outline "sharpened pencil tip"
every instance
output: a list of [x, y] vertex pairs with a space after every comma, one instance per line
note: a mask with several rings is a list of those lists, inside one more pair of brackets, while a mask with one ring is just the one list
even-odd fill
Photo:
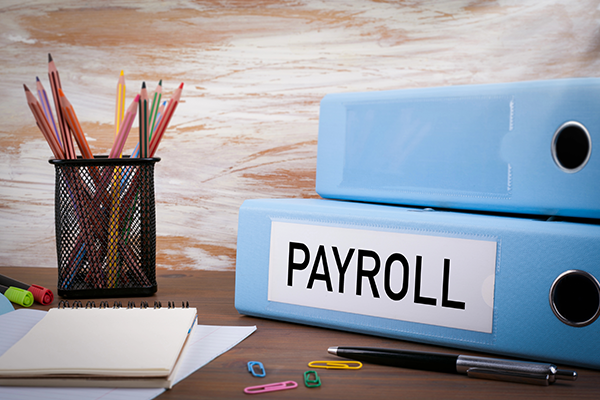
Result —
[[140, 97], [139, 93], [138, 96], [137, 94], [134, 100], [134, 102], [139, 102]]
[[123, 76], [124, 75], [124, 71], [122, 70], [121, 69], [120, 76]]
[[59, 97], [60, 96], [62, 96], [67, 97], [64, 95], [64, 91], [63, 93], [62, 88], [58, 88]]
[[146, 87], [145, 80], [142, 84], [142, 89], [145, 89]]
[[179, 88], [182, 89], [184, 85], [183, 81], [182, 83], [181, 83]]
[[26, 92], [30, 91], [26, 85], [24, 83], [23, 85], [24, 89]]
[[53, 61], [52, 57], [50, 53], [48, 53], [48, 62], [52, 62]]
[[159, 82], [159, 86], [162, 86], [162, 78]]
[[40, 81], [39, 77], [36, 76], [36, 81], [39, 82]]

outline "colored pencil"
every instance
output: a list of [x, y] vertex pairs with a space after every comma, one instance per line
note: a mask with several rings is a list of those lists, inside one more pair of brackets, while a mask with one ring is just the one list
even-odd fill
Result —
[[[155, 132], [157, 127], [160, 122], [161, 118], [167, 103], [167, 101], [165, 101], [159, 106], [156, 118], [153, 122], [153, 128], [150, 134], [150, 139], [152, 138], [152, 134]], [[135, 158], [139, 157], [140, 146], [139, 141], [131, 153], [131, 158]]]
[[[117, 284], [118, 258], [118, 235], [119, 197], [121, 186], [121, 182], [113, 176], [111, 187], [111, 210], [109, 220], [109, 225], [108, 236], [109, 246], [108, 253], [109, 265], [107, 281], [108, 287], [113, 287]], [[117, 96], [115, 122], [115, 139], [119, 139], [119, 132], [124, 123], [125, 113], [125, 99], [126, 89], [124, 73], [121, 71], [117, 87]], [[114, 174], [117, 175], [122, 171], [121, 168], [115, 168]], [[119, 159], [122, 155], [122, 147], [118, 155]], [[124, 145], [126, 137], [122, 144]]]
[[116, 138], [108, 158], [119, 158], [122, 152], [125, 143], [130, 131], [137, 112], [138, 103], [139, 103], [140, 96], [138, 94], [127, 110], [122, 124], [120, 128], [119, 133]]
[[57, 138], [59, 144], [62, 148], [62, 143], [60, 138], [60, 134], [57, 128], [48, 98], [45, 90], [41, 82], [37, 76], [36, 78], [36, 82], [38, 97], [45, 115], [53, 131]]
[[108, 270], [107, 283], [108, 287], [114, 287], [117, 282], [117, 276], [119, 268], [118, 255], [118, 245], [120, 232], [119, 225], [120, 203], [120, 192], [121, 184], [119, 177], [122, 169], [118, 167], [114, 167], [111, 183], [111, 188], [110, 192], [111, 198], [111, 204], [109, 220], [109, 228], [107, 232], [109, 245], [108, 248], [108, 262], [109, 266]]
[[152, 134], [154, 134], [163, 114], [167, 104], [167, 101], [164, 101], [160, 106], [158, 109], [158, 111], [156, 119], [156, 124], [153, 129]]
[[148, 124], [149, 120], [148, 110], [149, 106], [149, 99], [145, 82], [143, 82], [142, 87], [140, 94], [139, 109], [139, 132], [140, 154], [140, 158], [147, 158], [148, 156], [149, 132], [149, 128]]
[[55, 105], [60, 133], [64, 150], [65, 156], [68, 159], [75, 159], [76, 157], [72, 138], [70, 133], [60, 105], [59, 90], [63, 86], [61, 86], [59, 74], [51, 55], [48, 53], [48, 73]]
[[118, 82], [117, 87], [116, 107], [115, 112], [115, 138], [117, 137], [122, 122], [124, 118], [125, 109], [125, 105], [126, 87], [124, 73], [122, 69]]
[[28, 104], [33, 114], [39, 128], [49, 145], [54, 155], [55, 159], [64, 159], [65, 157], [63, 150], [59, 144], [55, 135], [52, 131], [50, 126], [45, 116], [40, 103], [31, 92], [26, 85], [23, 84]]
[[72, 105], [67, 98], [62, 90], [63, 89], [59, 89], [59, 95], [62, 111], [68, 125], [73, 133], [73, 137], [74, 136], [82, 155], [82, 158], [87, 159], [92, 159], [94, 158], [77, 117]]
[[149, 119], [150, 123], [149, 140], [151, 140], [157, 121], [158, 111], [160, 105], [162, 94], [162, 80], [160, 80], [154, 93], [153, 98]]
[[138, 158], [139, 156], [139, 140], [132, 152], [130, 156], [130, 158]]
[[154, 155], [170, 121], [179, 102], [184, 83], [181, 83], [174, 93], [169, 102], [165, 110], [160, 122], [152, 139], [150, 143], [149, 150], [149, 157], [154, 157]]

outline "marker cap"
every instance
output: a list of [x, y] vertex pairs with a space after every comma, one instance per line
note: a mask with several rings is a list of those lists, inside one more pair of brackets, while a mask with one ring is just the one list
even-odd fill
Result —
[[32, 293], [34, 300], [43, 305], [47, 305], [53, 302], [54, 296], [51, 290], [41, 286], [33, 284], [27, 290]]
[[8, 299], [14, 303], [18, 304], [25, 307], [29, 307], [33, 304], [34, 300], [32, 293], [27, 290], [10, 286], [7, 290], [6, 290], [4, 294]]

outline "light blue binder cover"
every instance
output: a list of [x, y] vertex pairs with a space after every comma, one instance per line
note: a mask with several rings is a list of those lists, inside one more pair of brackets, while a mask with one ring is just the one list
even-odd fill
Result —
[[[235, 308], [242, 314], [387, 337], [584, 367], [600, 369], [600, 321], [596, 320], [583, 327], [571, 326], [558, 319], [550, 305], [550, 290], [557, 277], [569, 270], [581, 270], [598, 279], [600, 275], [600, 225], [493, 216], [468, 213], [412, 209], [403, 207], [314, 199], [246, 200], [240, 208], [238, 236], [235, 294]], [[426, 238], [481, 240], [494, 243], [495, 255], [492, 267], [494, 276], [492, 315], [489, 332], [438, 326], [434, 323], [404, 322], [402, 314], [392, 318], [370, 316], [360, 311], [346, 312], [326, 309], [339, 295], [336, 282], [332, 284], [331, 300], [314, 307], [269, 300], [269, 273], [271, 252], [272, 230], [276, 223], [288, 223], [292, 226], [306, 225], [318, 228], [364, 229], [367, 236], [375, 231], [394, 234], [421, 235]], [[310, 298], [312, 291], [324, 286], [322, 265], [319, 278], [311, 289], [306, 289], [306, 296]], [[363, 294], [369, 291], [368, 279], [364, 279]], [[270, 267], [284, 270], [289, 267], [283, 263]], [[409, 294], [401, 301], [412, 301], [412, 285]], [[329, 268], [334, 276], [335, 264], [330, 258]], [[462, 295], [455, 292], [450, 297], [460, 300]], [[418, 304], [425, 310], [434, 306]], [[452, 268], [461, 267], [452, 259]], [[346, 289], [347, 294], [354, 295], [353, 290]], [[294, 286], [300, 275], [294, 275]], [[385, 296], [381, 287], [380, 296]]]
[[579, 217], [600, 218], [600, 78], [574, 78], [567, 79], [498, 84], [439, 87], [373, 92], [328, 94], [322, 99], [320, 107], [316, 191], [325, 198], [434, 207]]

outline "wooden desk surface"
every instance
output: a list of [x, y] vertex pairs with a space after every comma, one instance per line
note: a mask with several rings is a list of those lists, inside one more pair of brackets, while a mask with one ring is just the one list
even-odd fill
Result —
[[[158, 300], [164, 303], [170, 301], [189, 301], [191, 306], [197, 307], [201, 325], [257, 325], [257, 330], [251, 336], [158, 397], [159, 399], [246, 398], [243, 389], [249, 386], [292, 380], [299, 384], [297, 389], [261, 395], [270, 398], [352, 399], [363, 400], [367, 398], [437, 398], [452, 399], [561, 398], [597, 398], [600, 388], [600, 372], [578, 368], [579, 378], [574, 382], [560, 382], [547, 387], [472, 379], [462, 376], [365, 364], [361, 370], [317, 370], [323, 385], [318, 388], [306, 388], [303, 383], [303, 373], [309, 369], [307, 365], [309, 361], [339, 359], [327, 353], [327, 347], [339, 345], [389, 347], [453, 353], [450, 349], [281, 322], [239, 315], [234, 307], [234, 273], [229, 271], [180, 271], [158, 270], [158, 292], [150, 298], [118, 298], [122, 301]], [[50, 288], [56, 294], [56, 269], [0, 267], [0, 273], [28, 283], [34, 283]], [[247, 361], [262, 361], [268, 374], [265, 378], [253, 378], [247, 371]], [[51, 305], [44, 307], [35, 304], [35, 308], [46, 309], [57, 306], [60, 298], [56, 297]], [[478, 354], [471, 352], [459, 352], [463, 354]]]

